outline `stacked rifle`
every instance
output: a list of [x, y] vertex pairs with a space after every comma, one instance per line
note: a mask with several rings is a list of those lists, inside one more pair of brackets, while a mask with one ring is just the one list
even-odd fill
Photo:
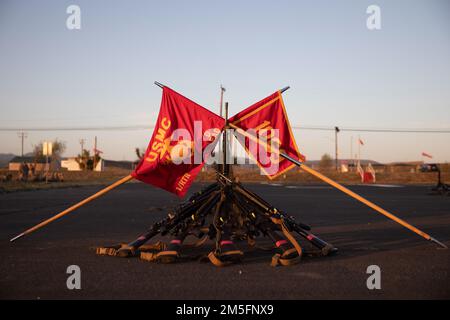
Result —
[[[319, 249], [320, 255], [328, 255], [336, 253], [337, 249], [310, 232], [311, 228], [304, 224], [298, 222], [291, 216], [276, 208], [259, 196], [246, 188], [240, 183], [218, 172], [217, 181], [191, 196], [188, 200], [178, 206], [168, 214], [166, 218], [154, 224], [135, 240], [125, 245], [114, 247], [118, 250], [111, 251], [111, 255], [122, 257], [129, 257], [141, 255], [140, 250], [148, 241], [157, 236], [166, 236], [183, 239], [188, 235], [196, 236], [198, 239], [207, 238], [215, 241], [216, 246], [213, 254], [220, 259], [222, 253], [220, 243], [225, 238], [230, 238], [235, 241], [245, 240], [249, 243], [255, 243], [256, 238], [260, 236], [269, 237], [275, 244], [279, 241], [286, 241], [286, 236], [291, 239], [294, 232]], [[296, 255], [299, 259], [300, 252]], [[167, 250], [167, 246], [161, 248]]]

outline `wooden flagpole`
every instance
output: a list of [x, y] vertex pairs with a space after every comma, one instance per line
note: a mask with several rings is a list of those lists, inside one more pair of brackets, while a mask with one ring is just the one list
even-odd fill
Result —
[[[111, 185], [103, 189], [91, 196], [83, 200], [61, 212], [50, 218], [30, 228], [18, 235], [9, 240], [13, 242], [18, 239], [41, 228], [50, 223], [77, 209], [93, 200], [98, 198], [103, 195], [115, 188], [127, 182], [134, 178], [130, 175], [129, 175], [117, 181]], [[154, 83], [161, 88], [164, 88], [164, 85], [156, 81]]]
[[311, 174], [341, 191], [345, 193], [351, 197], [357, 200], [366, 205], [390, 219], [398, 223], [408, 229], [414, 232], [427, 240], [431, 241], [439, 245], [444, 248], [447, 248], [447, 246], [436, 239], [405, 221], [399, 218], [370, 201], [366, 199], [331, 179], [325, 176], [319, 172], [292, 158], [286, 154], [280, 153], [280, 156], [292, 162], [301, 168], [305, 171]]
[[25, 231], [11, 239], [10, 242], [12, 242], [22, 237], [43, 227], [51, 222], [56, 220], [73, 211], [77, 209], [91, 201], [98, 198], [103, 195], [115, 188], [127, 182], [133, 178], [130, 174], [105, 188], [91, 196], [83, 200], [61, 212], [50, 218], [44, 221]]
[[[414, 232], [427, 240], [431, 241], [439, 245], [444, 248], [447, 248], [447, 246], [424, 232], [403, 220], [399, 218], [375, 204], [352, 191], [331, 179], [327, 177], [313, 169], [307, 166], [303, 163], [285, 154], [280, 152], [279, 155], [295, 164], [307, 172], [321, 180], [343, 192], [353, 198], [359, 201], [385, 216], [390, 219], [396, 222]], [[242, 129], [235, 125], [229, 122], [229, 126], [237, 130], [241, 134], [257, 142], [261, 145], [266, 148], [270, 148], [267, 143], [261, 141], [256, 137], [246, 132]], [[279, 91], [283, 92], [290, 88], [287, 87]]]

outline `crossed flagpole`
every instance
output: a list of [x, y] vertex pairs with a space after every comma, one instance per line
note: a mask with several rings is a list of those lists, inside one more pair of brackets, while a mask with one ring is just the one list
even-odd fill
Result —
[[[284, 153], [280, 152], [279, 155], [289, 161], [295, 164], [305, 171], [326, 183], [341, 191], [390, 219], [396, 222], [427, 240], [435, 243], [444, 248], [448, 248], [446, 245], [412, 225], [361, 196], [326, 176]], [[18, 239], [39, 229], [88, 203], [98, 198], [117, 187], [127, 182], [133, 178], [130, 174], [107, 187], [50, 218], [30, 228], [11, 239], [10, 242], [13, 242]], [[268, 148], [267, 144], [254, 135], [250, 134], [234, 124], [228, 123], [229, 127], [234, 129], [241, 134], [256, 141], [262, 146]], [[164, 88], [164, 85], [155, 81], [155, 85]], [[290, 88], [286, 87], [280, 90], [281, 94]]]

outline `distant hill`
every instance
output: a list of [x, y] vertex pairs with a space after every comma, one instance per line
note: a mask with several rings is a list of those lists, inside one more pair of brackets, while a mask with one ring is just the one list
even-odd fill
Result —
[[[367, 159], [361, 159], [360, 161], [361, 165], [368, 165], [369, 163], [373, 165], [378, 165], [382, 164], [378, 162], [373, 160]], [[339, 164], [346, 164], [357, 163], [357, 160], [355, 159], [340, 159], [338, 160]], [[306, 164], [313, 165], [319, 165], [320, 161], [321, 160], [308, 160], [307, 159]], [[333, 163], [334, 165], [334, 159], [332, 159]]]
[[108, 160], [104, 159], [104, 164], [105, 168], [115, 167], [116, 168], [130, 169], [130, 171], [133, 167], [133, 162], [131, 161], [122, 161]]
[[[361, 159], [360, 161], [361, 165], [368, 165], [369, 163], [373, 165], [378, 165], [382, 164], [378, 162], [373, 160], [367, 159]], [[355, 159], [340, 159], [338, 160], [339, 164], [348, 164], [355, 163], [358, 161]], [[321, 160], [308, 160], [307, 158], [306, 164], [315, 166], [319, 165], [320, 161]], [[249, 166], [251, 167], [254, 165], [252, 164], [246, 164], [245, 166]], [[334, 166], [334, 159], [332, 159], [333, 164]], [[247, 159], [247, 163], [248, 163], [248, 157]]]
[[0, 168], [7, 167], [10, 160], [14, 158], [16, 155], [9, 153], [6, 154], [0, 153]]

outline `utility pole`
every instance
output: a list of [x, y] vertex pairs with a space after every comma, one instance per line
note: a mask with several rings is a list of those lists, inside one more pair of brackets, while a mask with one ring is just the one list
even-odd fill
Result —
[[[79, 140], [79, 142], [81, 146], [80, 160], [83, 162], [83, 158], [84, 144], [86, 140], [82, 138], [82, 139]], [[87, 165], [87, 160], [86, 163]]]
[[83, 156], [84, 144], [86, 141], [85, 139], [80, 139], [79, 142], [81, 146], [81, 154], [79, 155]]
[[22, 131], [17, 133], [19, 138], [21, 139], [21, 155], [23, 158], [24, 154], [24, 139], [27, 138], [27, 132]]
[[350, 139], [350, 158], [351, 168], [349, 165], [349, 171], [352, 171], [355, 167], [355, 158], [353, 152], [353, 136], [351, 136]]
[[229, 143], [227, 132], [228, 128], [228, 102], [226, 102], [225, 105], [225, 124], [223, 132], [223, 148], [222, 152], [223, 158], [223, 163], [222, 172], [225, 176], [229, 177], [230, 171], [230, 166], [227, 162]]
[[336, 125], [335, 128], [335, 161], [336, 171], [339, 171], [338, 158], [338, 134], [340, 131], [340, 130]]
[[[219, 112], [219, 116], [223, 117], [222, 116], [223, 110], [222, 112], [223, 106], [223, 99], [224, 93], [226, 90], [221, 84], [220, 86], [220, 101]], [[223, 145], [219, 144], [219, 154], [223, 155], [222, 154], [222, 149]], [[225, 137], [225, 129], [223, 132], [223, 136]], [[225, 161], [225, 159], [223, 160]], [[225, 162], [224, 163], [225, 166]]]
[[350, 139], [350, 156], [351, 162], [353, 165], [354, 166], [353, 150], [353, 136], [351, 136]]
[[220, 106], [219, 115], [222, 116], [223, 102], [223, 97], [224, 93], [226, 90], [221, 84], [220, 88], [221, 92], [220, 102]]
[[97, 136], [95, 136], [94, 143], [94, 150], [93, 165], [93, 171], [95, 171], [96, 166], [97, 150]]
[[360, 162], [361, 156], [360, 157], [361, 151], [361, 139], [359, 135], [358, 136], [358, 163], [357, 161], [358, 165], [359, 166], [360, 166]]

